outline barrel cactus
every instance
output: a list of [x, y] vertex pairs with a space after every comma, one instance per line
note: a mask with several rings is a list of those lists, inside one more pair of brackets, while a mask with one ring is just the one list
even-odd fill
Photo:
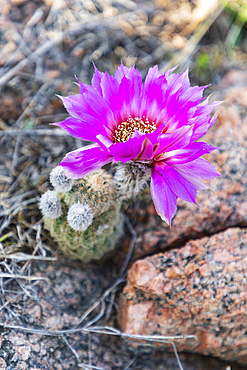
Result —
[[[92, 174], [81, 179], [73, 181], [73, 185], [69, 191], [66, 191], [68, 183], [65, 178], [61, 180], [63, 175], [60, 170], [57, 173], [57, 179], [53, 170], [50, 176], [57, 192], [48, 190], [41, 198], [40, 204], [40, 208], [44, 218], [44, 227], [50, 231], [51, 235], [58, 243], [59, 247], [64, 255], [72, 259], [78, 259], [84, 262], [88, 262], [94, 259], [100, 259], [106, 253], [114, 248], [123, 231], [123, 216], [120, 211], [121, 206], [121, 202], [116, 199], [116, 184], [113, 180], [112, 175], [101, 169]], [[59, 208], [58, 217], [53, 216], [55, 208]], [[65, 191], [61, 185], [64, 179]], [[57, 203], [60, 198], [60, 207]], [[47, 198], [49, 202], [47, 205]]]
[[94, 259], [100, 259], [106, 253], [114, 249], [116, 243], [122, 234], [124, 221], [121, 211], [122, 202], [136, 196], [148, 183], [150, 179], [150, 170], [141, 165], [137, 165], [133, 163], [124, 164], [119, 163], [116, 168], [114, 176], [101, 169], [96, 171], [91, 174], [80, 179], [75, 180], [67, 178], [65, 170], [59, 166], [52, 170], [50, 174], [50, 181], [54, 188], [54, 191], [49, 190], [42, 195], [40, 202], [40, 208], [43, 215], [45, 228], [49, 230], [52, 236], [58, 243], [59, 247], [64, 255], [72, 259], [77, 259], [88, 262]]

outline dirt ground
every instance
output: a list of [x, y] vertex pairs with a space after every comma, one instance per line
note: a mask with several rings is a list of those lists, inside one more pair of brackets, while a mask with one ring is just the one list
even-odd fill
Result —
[[[43, 226], [38, 204], [41, 194], [51, 187], [48, 179], [50, 170], [55, 167], [67, 152], [82, 146], [80, 140], [69, 137], [65, 132], [48, 124], [64, 119], [68, 116], [58, 96], [77, 92], [75, 75], [85, 83], [90, 83], [93, 72], [93, 63], [101, 70], [113, 74], [121, 60], [128, 66], [135, 64], [144, 77], [149, 67], [158, 64], [162, 72], [178, 64], [178, 71], [182, 71], [189, 67], [192, 84], [212, 84], [211, 89], [231, 67], [244, 68], [247, 60], [246, 51], [246, 19], [239, 17], [242, 1], [230, 1], [225, 9], [225, 3], [215, 0], [208, 1], [198, 0], [155, 0], [151, 1], [113, 0], [0, 0], [0, 216], [0, 307], [2, 334], [21, 333], [24, 324], [36, 324], [35, 320], [28, 321], [23, 312], [20, 317], [17, 308], [19, 296], [26, 300], [35, 301], [34, 296], [28, 293], [44, 278], [47, 269], [52, 280], [51, 265], [56, 270], [62, 265], [61, 273], [71, 266], [68, 261], [64, 261], [55, 243]], [[74, 358], [72, 366], [54, 362], [53, 366], [44, 365], [40, 368], [55, 369], [71, 368], [138, 369], [144, 368], [171, 369], [179, 365], [174, 355], [157, 354], [143, 355], [142, 359], [125, 349], [117, 350], [119, 343], [108, 342], [102, 334], [102, 346], [114, 348], [114, 360], [101, 357], [101, 365], [83, 364], [73, 347], [65, 339], [60, 349], [62, 356]], [[100, 267], [102, 286], [97, 279], [97, 299], [117, 277], [121, 263], [112, 256], [99, 264], [92, 264], [94, 273]], [[202, 357], [182, 354], [181, 358], [186, 365], [185, 369], [230, 369], [226, 363]], [[4, 362], [2, 368], [38, 369], [38, 361], [21, 360], [19, 366], [9, 354], [4, 357], [3, 345], [0, 355]], [[87, 288], [91, 295], [85, 303], [85, 310], [93, 304], [94, 290]], [[131, 238], [131, 231], [126, 225], [126, 234], [122, 243], [127, 246]], [[77, 263], [78, 270], [88, 269], [85, 265]], [[110, 322], [114, 326], [116, 318], [113, 314]], [[12, 319], [19, 328], [11, 328]], [[88, 351], [88, 337], [85, 341], [85, 351]], [[126, 361], [116, 361], [124, 356]], [[231, 369], [241, 369], [234, 364]], [[54, 342], [59, 338], [54, 334]]]

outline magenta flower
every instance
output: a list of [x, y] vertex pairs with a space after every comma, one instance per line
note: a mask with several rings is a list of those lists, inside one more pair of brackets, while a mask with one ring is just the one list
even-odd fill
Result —
[[125, 162], [145, 166], [151, 170], [151, 193], [157, 213], [169, 224], [177, 209], [177, 197], [196, 204], [197, 190], [208, 188], [200, 179], [212, 179], [219, 175], [214, 166], [200, 157], [205, 154], [210, 152], [216, 148], [203, 142], [197, 142], [215, 122], [216, 116], [210, 117], [213, 109], [221, 103], [207, 104], [207, 100], [203, 99], [203, 91], [207, 86], [200, 87], [196, 86], [191, 87], [187, 71], [180, 74], [172, 73], [174, 69], [170, 70], [162, 75], [156, 66], [150, 69], [143, 84], [140, 72], [133, 67], [128, 68], [121, 64], [118, 68], [114, 77], [98, 71], [95, 67], [95, 73], [92, 79], [92, 85], [85, 85], [79, 81], [80, 93], [76, 95], [61, 98], [71, 117], [55, 124], [74, 137], [95, 143], [76, 150], [67, 154], [60, 164], [68, 171], [67, 176], [71, 178], [82, 178], [108, 163]]

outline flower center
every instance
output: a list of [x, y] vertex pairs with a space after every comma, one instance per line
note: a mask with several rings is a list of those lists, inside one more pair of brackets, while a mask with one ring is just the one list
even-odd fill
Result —
[[154, 132], [157, 127], [156, 126], [154, 121], [150, 123], [148, 119], [143, 116], [142, 118], [136, 117], [134, 118], [130, 117], [125, 121], [119, 124], [115, 132], [114, 139], [115, 137], [115, 142], [125, 142], [134, 134], [135, 130], [136, 130], [142, 133], [150, 133]]

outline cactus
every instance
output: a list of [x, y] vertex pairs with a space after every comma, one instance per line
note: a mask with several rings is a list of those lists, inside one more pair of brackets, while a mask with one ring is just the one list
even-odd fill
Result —
[[127, 164], [118, 164], [114, 177], [106, 172], [105, 170], [99, 169], [92, 174], [78, 180], [71, 180], [67, 178], [63, 168], [59, 166], [51, 171], [50, 180], [56, 190], [52, 191], [49, 190], [41, 196], [40, 208], [44, 218], [44, 227], [50, 231], [51, 235], [58, 243], [59, 247], [64, 255], [72, 259], [79, 259], [84, 262], [88, 262], [94, 259], [99, 259], [107, 252], [113, 250], [117, 241], [123, 233], [123, 216], [120, 212], [122, 201], [136, 196], [146, 185], [150, 178], [150, 169], [142, 163], [138, 165], [129, 163]]
[[121, 213], [119, 204], [116, 206], [111, 206], [108, 211], [94, 218], [91, 226], [88, 227], [84, 232], [73, 230], [67, 222], [67, 218], [66, 213], [68, 208], [65, 202], [61, 201], [63, 210], [62, 216], [56, 219], [44, 218], [45, 227], [50, 231], [51, 235], [58, 243], [59, 247], [65, 256], [67, 256], [72, 259], [79, 259], [86, 263], [94, 259], [100, 259], [107, 252], [113, 250], [117, 241], [121, 237], [123, 230], [123, 217]]
[[[86, 263], [94, 259], [100, 259], [105, 253], [114, 249], [116, 243], [122, 234], [123, 230], [123, 217], [120, 211], [121, 203], [115, 201], [116, 189], [112, 176], [105, 171], [101, 169], [80, 180], [75, 180], [72, 189], [69, 191], [58, 194], [54, 191], [60, 199], [62, 214], [56, 218], [44, 215], [44, 227], [50, 231], [51, 235], [58, 243], [59, 247], [64, 255], [72, 259], [79, 259]], [[41, 197], [46, 198], [49, 191]]]

